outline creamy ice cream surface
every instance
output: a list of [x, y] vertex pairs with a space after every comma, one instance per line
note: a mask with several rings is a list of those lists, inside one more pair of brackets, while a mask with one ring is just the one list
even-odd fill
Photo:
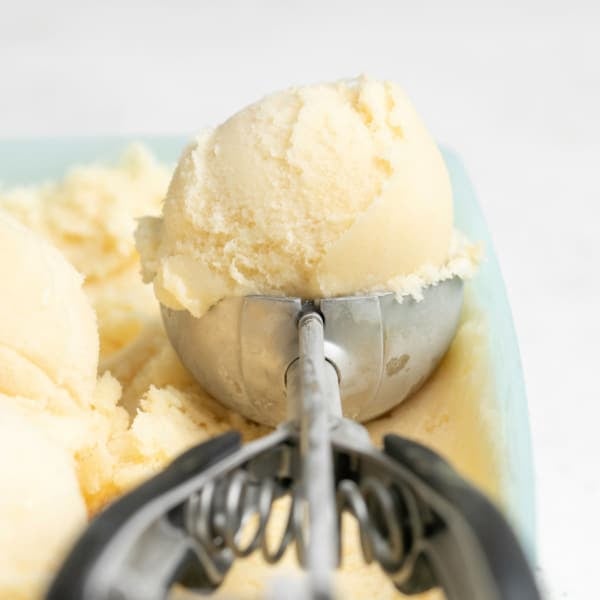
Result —
[[467, 275], [477, 251], [453, 232], [451, 184], [442, 156], [404, 92], [395, 84], [362, 78], [355, 80], [297, 88], [275, 93], [244, 109], [213, 130], [203, 133], [185, 149], [167, 192], [162, 217], [143, 218], [137, 232], [137, 245], [141, 254], [145, 281], [153, 281], [157, 298], [170, 309], [186, 309], [198, 317], [222, 297], [260, 293], [313, 298], [354, 294], [367, 291], [387, 290], [418, 295], [421, 286], [456, 274]]
[[56, 248], [7, 215], [0, 212], [0, 280], [4, 282], [0, 298], [0, 393], [25, 396], [43, 403], [49, 410], [62, 411], [74, 405], [87, 405], [95, 384], [98, 359], [98, 335], [95, 315], [82, 289], [83, 278]]
[[74, 460], [68, 452], [50, 439], [44, 431], [11, 407], [5, 405], [0, 407], [0, 479], [2, 483], [2, 492], [0, 496], [0, 597], [15, 600], [38, 597], [44, 589], [52, 572], [58, 567], [70, 544], [87, 520], [86, 508], [77, 479]]
[[138, 281], [139, 261], [134, 242], [135, 218], [159, 213], [171, 173], [170, 169], [159, 163], [142, 145], [134, 144], [127, 149], [118, 165], [89, 164], [72, 168], [62, 180], [35, 186], [23, 186], [0, 193], [0, 207], [51, 242], [85, 278], [86, 291], [91, 298], [99, 318], [101, 358], [106, 357], [137, 335], [147, 320], [156, 311], [156, 300], [150, 287], [130, 284]]

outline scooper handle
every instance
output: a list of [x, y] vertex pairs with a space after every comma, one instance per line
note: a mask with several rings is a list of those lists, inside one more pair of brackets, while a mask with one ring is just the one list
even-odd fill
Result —
[[[108, 600], [112, 598], [143, 598], [147, 600], [164, 597], [169, 586], [185, 564], [185, 555], [187, 551], [185, 544], [179, 544], [168, 558], [160, 561], [161, 569], [139, 574], [139, 578], [130, 582], [127, 595], [121, 595], [112, 587], [119, 584], [103, 571], [102, 563], [104, 556], [118, 552], [119, 536], [123, 533], [130, 541], [135, 539], [134, 535], [127, 535], [127, 530], [141, 517], [149, 522], [160, 517], [165, 511], [160, 505], [163, 497], [240, 448], [241, 440], [239, 433], [231, 431], [192, 448], [173, 461], [165, 470], [109, 506], [95, 518], [73, 548], [47, 592], [46, 600]], [[153, 545], [148, 541], [148, 547]]]
[[427, 547], [421, 562], [417, 564], [410, 579], [399, 588], [404, 593], [418, 593], [433, 586], [434, 580], [442, 586], [448, 600], [465, 600], [469, 598], [480, 600], [541, 600], [540, 595], [526, 557], [515, 535], [497, 508], [480, 492], [465, 480], [440, 456], [430, 449], [410, 440], [394, 435], [387, 435], [384, 439], [384, 449], [386, 454], [412, 471], [428, 489], [428, 495], [436, 495], [440, 499], [444, 514], [443, 523], [438, 527], [430, 525]]

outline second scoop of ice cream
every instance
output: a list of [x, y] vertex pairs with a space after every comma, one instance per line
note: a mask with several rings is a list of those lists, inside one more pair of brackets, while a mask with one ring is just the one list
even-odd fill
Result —
[[37, 402], [52, 412], [61, 413], [68, 412], [76, 406], [87, 407], [95, 385], [98, 360], [98, 336], [95, 315], [82, 289], [83, 278], [65, 259], [58, 250], [0, 210], [0, 279], [3, 283], [0, 306], [0, 393], [9, 396], [21, 396]]
[[158, 300], [172, 309], [187, 309], [198, 318], [223, 297], [260, 293], [315, 298], [387, 290], [403, 293], [409, 276], [425, 271], [433, 281], [448, 263], [453, 247], [452, 193], [448, 174], [441, 154], [403, 91], [393, 83], [363, 79], [297, 88], [275, 93], [239, 112], [217, 128], [198, 137], [183, 153], [167, 194], [162, 218], [143, 218], [137, 232], [137, 244], [141, 254], [145, 281], [153, 281]]

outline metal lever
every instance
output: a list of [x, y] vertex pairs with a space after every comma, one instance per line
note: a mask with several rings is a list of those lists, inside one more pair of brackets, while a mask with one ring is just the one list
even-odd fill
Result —
[[542, 600], [531, 569], [516, 537], [501, 514], [483, 494], [459, 475], [444, 459], [427, 447], [395, 435], [389, 435], [384, 438], [384, 453], [410, 470], [418, 479], [430, 507], [434, 506], [429, 536], [425, 536], [412, 576], [398, 588], [405, 593], [418, 592], [423, 584], [432, 580], [443, 587], [448, 600], [462, 600], [469, 598], [496, 600]]
[[286, 379], [288, 395], [288, 412], [295, 414], [300, 427], [301, 479], [301, 496], [307, 507], [308, 542], [302, 545], [300, 557], [307, 568], [312, 597], [316, 600], [325, 600], [333, 597], [331, 576], [338, 563], [338, 541], [339, 537], [335, 504], [335, 485], [330, 435], [331, 417], [341, 418], [341, 407], [337, 375], [334, 367], [324, 359], [324, 326], [322, 317], [315, 309], [303, 315], [298, 321], [299, 341], [299, 359], [290, 364]]
[[485, 496], [465, 480], [436, 452], [413, 441], [393, 435], [384, 437], [384, 453], [369, 444], [358, 443], [352, 436], [357, 425], [346, 420], [331, 435], [336, 464], [342, 465], [338, 474], [338, 502], [341, 510], [349, 510], [358, 520], [362, 548], [366, 561], [377, 561], [399, 590], [406, 594], [417, 594], [439, 585], [449, 600], [540, 600], [534, 577], [518, 541], [502, 514]]
[[[331, 580], [316, 559], [335, 562], [329, 542], [337, 542], [339, 528], [318, 516], [335, 505], [327, 500], [328, 488], [321, 492], [309, 469], [302, 466], [300, 433], [292, 423], [271, 434], [240, 448], [238, 435], [230, 433], [191, 449], [160, 474], [111, 505], [97, 517], [73, 549], [51, 587], [46, 600], [73, 598], [84, 600], [164, 600], [173, 582], [205, 594], [219, 586], [236, 556], [244, 556], [260, 548], [266, 561], [276, 563], [293, 541], [300, 548], [307, 538], [293, 517], [306, 498], [314, 519], [309, 525], [307, 565], [309, 571], [306, 599], [331, 599]], [[541, 600], [532, 573], [513, 533], [496, 508], [434, 452], [402, 437], [386, 436], [384, 453], [371, 445], [363, 427], [343, 418], [318, 446], [327, 465], [327, 446], [332, 449], [338, 512], [348, 510], [357, 518], [365, 560], [378, 562], [400, 591], [413, 595], [439, 585], [450, 600]], [[287, 493], [292, 499], [287, 528], [275, 550], [265, 546], [265, 533], [271, 516], [271, 502]], [[245, 516], [257, 515], [260, 524], [252, 544], [238, 538]], [[318, 477], [331, 473], [317, 468]], [[303, 487], [297, 491], [293, 482], [300, 482]]]
[[[240, 448], [240, 436], [235, 432], [229, 432], [193, 448], [181, 455], [165, 470], [110, 506], [93, 521], [73, 548], [48, 590], [45, 600], [110, 600], [117, 597], [129, 600], [158, 600], [164, 598], [172, 582], [178, 579], [185, 567], [193, 561], [193, 549], [188, 538], [168, 517], [169, 510], [189, 496], [194, 480], [199, 480], [208, 469], [236, 453]], [[145, 544], [138, 543], [145, 537]]]
[[74, 546], [48, 590], [45, 600], [112, 600], [116, 598], [130, 600], [164, 600], [172, 584], [177, 581], [191, 589], [207, 593], [219, 586], [236, 556], [226, 545], [216, 553], [210, 553], [194, 532], [187, 529], [185, 514], [189, 503], [198, 491], [205, 489], [212, 483], [241, 469], [249, 473], [266, 471], [265, 477], [281, 471], [281, 463], [287, 463], [285, 451], [291, 438], [290, 429], [282, 426], [279, 430], [241, 447], [238, 432], [230, 432], [194, 447], [179, 457], [162, 472], [110, 505], [96, 517]]

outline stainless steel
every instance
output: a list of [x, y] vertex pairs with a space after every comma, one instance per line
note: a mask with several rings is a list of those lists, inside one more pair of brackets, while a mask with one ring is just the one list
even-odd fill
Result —
[[[296, 424], [293, 434], [299, 438], [294, 450], [281, 447], [282, 455], [269, 450], [264, 453], [261, 469], [252, 473], [239, 468], [208, 482], [185, 503], [184, 522], [186, 530], [198, 541], [204, 555], [205, 570], [217, 585], [222, 577], [218, 568], [224, 557], [245, 557], [260, 547], [264, 559], [269, 563], [277, 563], [291, 542], [295, 542], [299, 561], [308, 571], [308, 586], [311, 598], [333, 598], [331, 576], [338, 563], [338, 525], [330, 434], [332, 423], [337, 425], [341, 416], [337, 374], [334, 368], [324, 357], [323, 320], [317, 312], [311, 311], [303, 315], [298, 322], [299, 338], [299, 357], [290, 366], [286, 375], [290, 411]], [[286, 495], [290, 497], [285, 529], [279, 540], [272, 547], [267, 543], [266, 532], [272, 517], [273, 501]], [[241, 534], [250, 516], [255, 516], [254, 529], [241, 540]], [[277, 477], [292, 477], [295, 483], [288, 489], [283, 488]], [[282, 465], [288, 465], [289, 472], [280, 470]], [[210, 557], [221, 557], [214, 565]]]
[[[387, 412], [421, 386], [445, 353], [455, 333], [462, 305], [462, 282], [458, 277], [426, 288], [421, 302], [406, 297], [399, 303], [393, 293], [324, 299], [317, 303], [325, 322], [325, 355], [338, 372], [343, 415], [362, 422]], [[298, 320], [302, 314], [303, 304], [299, 298], [279, 298], [262, 296], [223, 299], [198, 320], [186, 311], [175, 311], [162, 307], [163, 319], [171, 342], [187, 368], [206, 389], [223, 404], [253, 420], [271, 425], [285, 421], [287, 414], [285, 375], [289, 366], [298, 356]]]
[[[228, 477], [208, 483], [200, 492], [191, 497], [186, 506], [186, 529], [198, 540], [209, 555], [217, 556], [225, 549], [237, 557], [245, 557], [260, 547], [264, 559], [270, 563], [278, 562], [291, 541], [295, 542], [299, 561], [307, 570], [309, 597], [316, 599], [333, 598], [332, 574], [338, 564], [338, 522], [330, 434], [330, 427], [341, 418], [337, 371], [325, 360], [323, 322], [318, 312], [311, 310], [302, 315], [298, 323], [299, 339], [298, 358], [291, 363], [286, 374], [286, 384], [288, 392], [289, 413], [296, 424], [299, 441], [297, 447], [295, 484], [293, 488], [284, 493], [271, 475], [254, 481], [245, 470], [237, 470]], [[273, 502], [283, 494], [289, 495], [291, 499], [284, 532], [273, 548], [267, 544], [266, 531], [271, 518]], [[245, 522], [251, 514], [257, 516], [254, 532], [242, 544], [239, 538]], [[211, 574], [217, 572], [208, 562]]]
[[298, 324], [299, 338], [299, 358], [292, 366], [292, 373], [288, 374], [287, 384], [292, 403], [300, 407], [300, 426], [301, 480], [302, 498], [306, 504], [306, 526], [308, 541], [304, 540], [305, 558], [313, 598], [333, 598], [332, 573], [338, 562], [338, 533], [334, 489], [334, 480], [331, 445], [329, 439], [330, 417], [341, 417], [341, 411], [336, 372], [332, 365], [326, 362], [324, 354], [324, 327], [322, 318], [317, 312], [311, 311], [301, 317]]
[[[246, 446], [207, 473], [208, 477], [198, 477], [184, 502], [184, 530], [195, 542], [194, 549], [210, 582], [216, 586], [220, 585], [234, 559], [260, 550], [264, 559], [271, 564], [278, 562], [291, 544], [295, 543], [300, 563], [307, 567], [306, 581], [300, 583], [299, 600], [332, 599], [330, 576], [337, 565], [343, 536], [340, 528], [342, 515], [346, 510], [357, 519], [362, 550], [366, 562], [376, 562], [397, 584], [409, 577], [419, 554], [424, 547], [429, 492], [413, 474], [395, 463], [372, 446], [364, 427], [347, 419], [333, 417], [319, 445], [327, 445], [329, 464], [334, 459], [353, 466], [361, 477], [332, 478], [326, 483], [316, 481], [312, 491], [325, 493], [330, 485], [333, 496], [323, 493], [317, 498], [319, 511], [330, 510], [334, 520], [332, 532], [328, 521], [324, 527], [316, 512], [309, 516], [310, 529], [307, 548], [301, 549], [306, 540], [306, 523], [302, 518], [302, 507], [307, 498], [311, 502], [311, 488], [304, 485], [304, 475], [310, 472], [319, 478], [319, 466], [309, 468], [300, 430], [289, 423], [270, 436]], [[273, 515], [273, 502], [287, 496], [290, 500], [285, 519], [286, 525], [278, 540], [267, 545], [266, 532]], [[241, 532], [253, 516], [253, 534], [241, 541]], [[148, 544], [157, 533], [153, 527], [144, 538]], [[310, 535], [319, 535], [313, 548]], [[135, 572], [140, 569], [138, 552]], [[172, 509], [175, 503], [171, 500], [167, 506]], [[172, 499], [185, 497], [178, 493]]]
[[[230, 564], [234, 557], [244, 557], [259, 549], [265, 561], [270, 564], [278, 563], [292, 541], [301, 540], [298, 501], [298, 486], [284, 488], [279, 480], [277, 471], [278, 459], [276, 453], [266, 454], [264, 476], [259, 479], [244, 467], [224, 472], [190, 496], [185, 505], [185, 530], [196, 539], [208, 556], [221, 557], [217, 564], [226, 558]], [[273, 517], [273, 502], [284, 497], [290, 498], [285, 528], [276, 542], [267, 543], [266, 532]], [[243, 529], [251, 517], [255, 517], [255, 529], [249, 540], [244, 543], [240, 540]], [[219, 586], [224, 576], [207, 561], [213, 583]]]
[[[258, 549], [269, 564], [277, 563], [291, 544], [295, 543], [299, 561], [308, 571], [302, 598], [309, 600], [332, 598], [330, 577], [337, 564], [343, 536], [340, 528], [342, 515], [346, 510], [357, 519], [362, 550], [366, 562], [376, 562], [397, 584], [408, 578], [424, 545], [430, 492], [413, 474], [395, 463], [372, 446], [365, 428], [351, 420], [333, 417], [319, 445], [326, 445], [330, 457], [325, 459], [330, 465], [333, 459], [353, 466], [361, 476], [334, 478], [325, 483], [317, 481], [323, 471], [307, 459], [300, 429], [288, 423], [269, 436], [248, 445], [195, 480], [184, 492], [178, 491], [161, 501], [163, 513], [183, 500], [183, 529], [196, 542], [193, 547], [211, 584], [219, 587], [235, 558], [247, 556]], [[267, 543], [266, 532], [273, 517], [273, 502], [286, 496], [290, 499], [283, 532], [275, 542]], [[319, 511], [330, 511], [335, 523], [320, 523], [318, 513], [309, 514], [308, 547], [303, 549], [306, 539], [303, 506], [307, 499], [310, 505], [312, 492], [320, 495], [316, 498]], [[140, 559], [143, 553], [138, 550], [133, 553], [132, 573], [141, 571]], [[143, 538], [150, 546], [153, 538], [162, 536], [153, 526]], [[241, 541], [242, 532], [253, 516], [253, 534]], [[304, 477], [310, 474], [316, 477], [312, 488], [305, 486]], [[316, 544], [312, 548], [310, 536], [317, 534]], [[328, 485], [333, 493], [329, 498]]]
[[[422, 542], [426, 536], [427, 504], [427, 493], [418, 479], [388, 458], [371, 444], [363, 427], [345, 418], [331, 433], [329, 441], [336, 455], [348, 458], [357, 466], [360, 477], [337, 480], [336, 491], [338, 519], [347, 510], [357, 521], [361, 549], [366, 563], [377, 562], [396, 584], [404, 581], [412, 571], [419, 554], [423, 549]], [[344, 538], [341, 530], [340, 539]]]

